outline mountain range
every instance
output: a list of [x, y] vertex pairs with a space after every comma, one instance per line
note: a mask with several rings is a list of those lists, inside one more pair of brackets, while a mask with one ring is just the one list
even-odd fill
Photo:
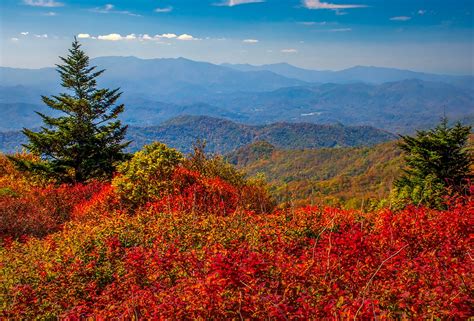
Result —
[[[444, 114], [453, 120], [464, 120], [471, 123], [474, 113], [474, 77], [427, 74], [395, 69], [370, 67], [357, 67], [340, 71], [317, 71], [304, 69], [286, 64], [256, 66], [246, 65], [218, 65], [181, 58], [173, 59], [141, 59], [134, 57], [102, 57], [92, 59], [91, 64], [106, 69], [98, 85], [112, 88], [120, 87], [124, 94], [121, 100], [127, 106], [122, 118], [127, 124], [140, 127], [157, 125], [171, 118], [184, 115], [203, 115], [227, 119], [242, 123], [258, 125], [280, 122], [307, 122], [321, 124], [368, 125], [396, 133], [412, 133], [416, 129], [432, 127]], [[60, 93], [59, 78], [54, 68], [24, 69], [0, 67], [0, 131], [14, 131], [24, 127], [37, 127], [42, 123], [33, 111], [47, 112], [39, 96]]]
[[339, 71], [319, 70], [312, 70], [301, 68], [285, 63], [269, 64], [256, 66], [248, 64], [229, 64], [227, 63], [222, 65], [236, 70], [249, 72], [262, 71], [270, 71], [286, 77], [312, 83], [354, 83], [361, 82], [371, 84], [380, 84], [388, 82], [393, 82], [410, 79], [417, 79], [426, 81], [447, 83], [472, 90], [474, 85], [474, 76], [459, 76], [432, 74], [400, 69], [369, 66], [357, 66]]
[[[368, 146], [395, 139], [397, 138], [392, 134], [369, 126], [344, 126], [340, 124], [332, 125], [325, 125], [306, 123], [277, 123], [266, 125], [254, 126], [236, 123], [228, 120], [204, 116], [180, 116], [156, 126], [144, 127], [131, 126], [128, 131], [127, 139], [132, 141], [129, 151], [135, 151], [141, 149], [144, 145], [155, 141], [159, 141], [186, 153], [191, 151], [195, 143], [199, 140], [206, 142], [206, 152], [225, 154], [251, 143], [263, 140], [267, 141], [282, 149], [293, 148], [307, 149], [327, 147]], [[0, 132], [0, 151], [7, 153], [18, 151], [22, 143], [26, 142], [25, 138], [20, 131], [11, 131], [9, 132]]]

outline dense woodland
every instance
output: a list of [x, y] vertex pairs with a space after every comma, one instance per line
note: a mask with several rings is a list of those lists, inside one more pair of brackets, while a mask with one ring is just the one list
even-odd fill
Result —
[[[472, 248], [473, 218], [472, 151], [467, 144], [471, 128], [460, 123], [450, 126], [445, 118], [436, 128], [400, 138], [399, 144], [387, 143], [373, 147], [306, 150], [281, 150], [266, 142], [257, 142], [226, 157], [206, 154], [203, 142], [198, 142], [187, 155], [158, 141], [149, 144], [132, 154], [127, 153], [126, 128], [117, 117], [124, 110], [118, 89], [98, 89], [95, 79], [104, 72], [90, 67], [88, 58], [76, 40], [68, 55], [58, 67], [62, 85], [67, 92], [42, 99], [46, 105], [63, 113], [56, 117], [39, 113], [45, 125], [39, 130], [24, 129], [27, 152], [0, 156], [0, 319], [172, 319], [244, 320], [249, 319], [467, 319], [474, 316]], [[228, 159], [246, 170], [237, 169]], [[271, 186], [261, 175], [264, 171]]]

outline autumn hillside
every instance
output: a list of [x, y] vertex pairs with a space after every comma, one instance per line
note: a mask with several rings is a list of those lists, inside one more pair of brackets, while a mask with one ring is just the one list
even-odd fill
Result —
[[[343, 148], [339, 146], [368, 146], [394, 138], [390, 133], [368, 127], [284, 123], [262, 126], [250, 126], [207, 117], [181, 117], [167, 123], [183, 153], [155, 139], [160, 129], [153, 129], [134, 145], [127, 138], [128, 126], [121, 121], [126, 106], [120, 102], [121, 88], [99, 88], [97, 78], [105, 72], [92, 66], [77, 37], [57, 68], [63, 93], [42, 97], [43, 103], [58, 114], [37, 113], [44, 126], [23, 129], [25, 153], [0, 155], [0, 320], [335, 320], [400, 319], [462, 320], [474, 317], [473, 232], [473, 155], [468, 142], [472, 128], [444, 117], [436, 127], [400, 137], [398, 144], [387, 143], [370, 148]], [[280, 150], [265, 142], [250, 145], [226, 157], [207, 154], [199, 135], [205, 132], [216, 138], [213, 151], [227, 151], [263, 139], [282, 148], [290, 140], [295, 148], [335, 147], [315, 150]], [[211, 82], [225, 88], [227, 81], [250, 89], [253, 84], [236, 80], [237, 72], [228, 71]], [[253, 83], [265, 86], [265, 79], [282, 77], [265, 73]], [[351, 100], [336, 90], [331, 96]], [[227, 135], [212, 132], [216, 124]], [[345, 106], [363, 115], [353, 104]], [[177, 38], [193, 39], [191, 35], [183, 34]], [[271, 185], [258, 173], [265, 172]], [[253, 103], [251, 113], [260, 112]], [[413, 88], [422, 92], [422, 83]], [[354, 89], [368, 86], [356, 83]], [[283, 99], [277, 104], [287, 106]], [[463, 109], [470, 107], [460, 101]]]
[[120, 166], [112, 183], [94, 183], [56, 186], [29, 174], [19, 173], [5, 157], [0, 157], [0, 253], [1, 287], [0, 318], [5, 319], [168, 319], [172, 320], [195, 319], [373, 319], [466, 319], [474, 314], [472, 292], [474, 286], [471, 249], [473, 202], [471, 198], [453, 199], [446, 211], [410, 206], [398, 211], [383, 210], [367, 213], [324, 207], [305, 207], [276, 210], [262, 181], [245, 179], [242, 174], [218, 158], [208, 159], [198, 152], [187, 158], [161, 144], [155, 144], [136, 154], [126, 165]]
[[228, 155], [229, 161], [251, 175], [263, 174], [270, 184], [272, 192], [280, 203], [313, 204], [320, 204], [341, 205], [347, 208], [368, 209], [386, 204], [394, 181], [400, 176], [403, 163], [401, 151], [397, 146], [397, 142], [389, 142], [370, 147], [346, 148], [299, 149], [279, 149], [266, 142], [259, 142], [244, 147]]

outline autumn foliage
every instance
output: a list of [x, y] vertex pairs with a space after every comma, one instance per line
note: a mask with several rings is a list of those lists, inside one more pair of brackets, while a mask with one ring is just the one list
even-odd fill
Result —
[[[371, 213], [320, 207], [306, 207], [264, 211], [255, 203], [266, 201], [264, 190], [257, 184], [236, 185], [228, 180], [191, 169], [177, 163], [168, 174], [166, 188], [132, 206], [124, 197], [123, 191], [107, 183], [67, 186], [55, 186], [3, 180], [0, 201], [2, 243], [0, 247], [1, 286], [0, 291], [0, 318], [31, 319], [172, 319], [276, 319], [466, 319], [474, 315], [472, 294], [474, 289], [472, 241], [473, 199], [467, 198], [454, 200], [447, 211], [410, 206], [400, 211], [383, 210]], [[13, 175], [11, 167], [1, 175]], [[142, 184], [154, 184], [153, 179]], [[30, 226], [23, 231], [19, 226]], [[115, 182], [125, 180], [118, 176]], [[19, 231], [28, 237], [22, 239]]]

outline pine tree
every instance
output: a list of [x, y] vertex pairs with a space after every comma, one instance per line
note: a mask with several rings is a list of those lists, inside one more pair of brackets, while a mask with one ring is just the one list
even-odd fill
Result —
[[406, 153], [405, 158], [406, 165], [405, 174], [395, 182], [397, 200], [402, 200], [417, 204], [422, 204], [433, 207], [442, 207], [444, 196], [455, 193], [468, 193], [468, 185], [472, 175], [470, 168], [473, 162], [472, 155], [467, 147], [471, 126], [462, 126], [459, 122], [452, 127], [449, 127], [447, 118], [443, 118], [440, 124], [434, 129], [427, 131], [418, 131], [415, 137], [409, 136], [401, 136], [400, 148]]
[[24, 145], [30, 152], [41, 157], [42, 161], [37, 163], [14, 159], [19, 167], [39, 174], [47, 178], [53, 179], [60, 183], [81, 183], [93, 179], [99, 179], [110, 178], [115, 170], [115, 164], [127, 158], [127, 154], [122, 151], [130, 142], [123, 142], [127, 127], [122, 125], [118, 117], [124, 110], [124, 104], [115, 104], [121, 95], [118, 88], [113, 90], [107, 89], [98, 89], [96, 80], [105, 70], [97, 71], [95, 66], [89, 66], [89, 58], [82, 49], [79, 43], [75, 37], [67, 58], [60, 57], [64, 64], [56, 66], [61, 78], [61, 84], [67, 91], [63, 93], [49, 97], [42, 96], [43, 102], [51, 108], [61, 112], [59, 117], [53, 117], [37, 112], [44, 122], [44, 126], [37, 132], [24, 128], [23, 133], [27, 136], [29, 143]]

